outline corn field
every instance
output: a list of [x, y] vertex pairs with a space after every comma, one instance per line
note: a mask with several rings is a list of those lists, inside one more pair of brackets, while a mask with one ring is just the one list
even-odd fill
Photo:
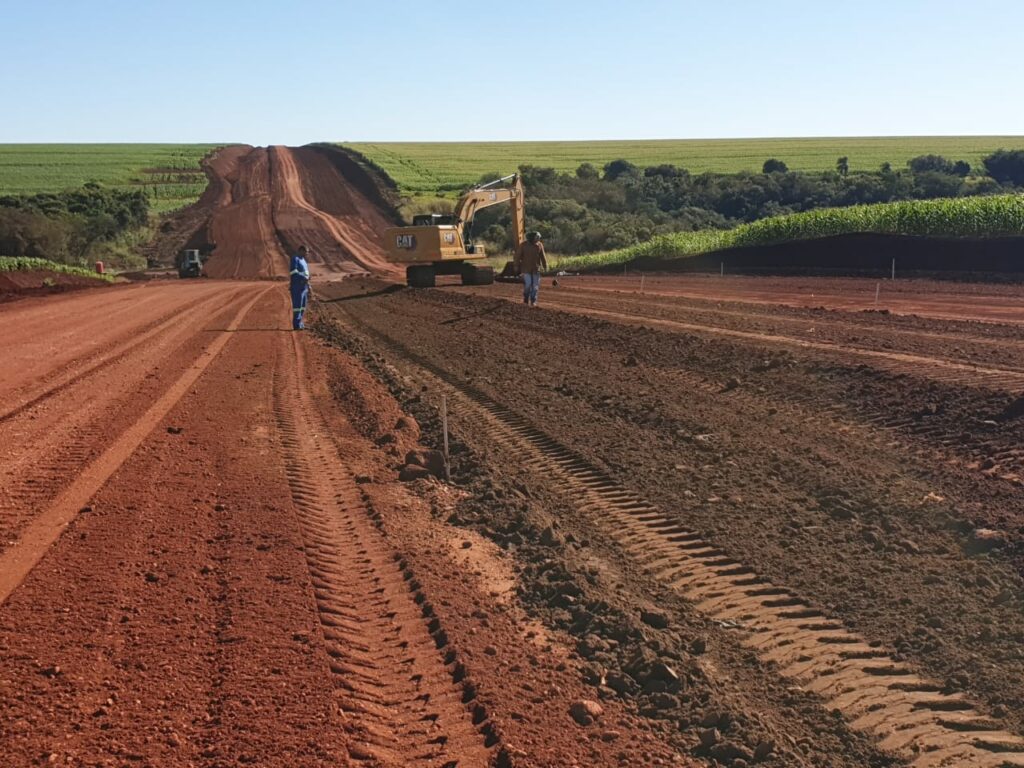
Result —
[[581, 269], [625, 263], [638, 259], [674, 259], [690, 257], [734, 247], [762, 246], [848, 234], [864, 233], [943, 237], [991, 237], [1024, 235], [1024, 195], [1001, 195], [997, 196], [913, 201], [824, 209], [764, 219], [729, 230], [721, 230], [675, 233], [657, 237], [648, 242], [612, 251], [557, 259], [559, 269]]
[[0, 273], [20, 271], [47, 271], [56, 273], [69, 274], [105, 280], [109, 282], [113, 280], [112, 275], [100, 275], [89, 269], [57, 263], [44, 259], [25, 257], [8, 257], [0, 256]]

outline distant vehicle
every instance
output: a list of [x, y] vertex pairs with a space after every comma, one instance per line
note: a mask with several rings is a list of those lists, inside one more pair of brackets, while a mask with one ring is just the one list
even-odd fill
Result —
[[389, 261], [396, 264], [405, 264], [407, 284], [411, 287], [433, 287], [437, 275], [461, 275], [463, 285], [488, 285], [494, 282], [494, 268], [471, 263], [486, 258], [484, 247], [471, 242], [472, 222], [476, 212], [481, 209], [506, 202], [510, 202], [515, 248], [525, 240], [524, 207], [524, 189], [518, 173], [475, 187], [460, 199], [453, 215], [429, 214], [414, 216], [412, 226], [388, 228], [385, 233]]
[[214, 246], [209, 246], [205, 248], [195, 249], [185, 249], [179, 252], [176, 259], [176, 264], [180, 278], [196, 278], [204, 276], [204, 266], [210, 255]]

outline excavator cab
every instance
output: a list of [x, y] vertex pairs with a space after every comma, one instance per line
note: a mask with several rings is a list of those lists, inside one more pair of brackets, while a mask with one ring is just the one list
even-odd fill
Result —
[[460, 275], [464, 285], [488, 285], [494, 282], [493, 267], [471, 263], [486, 258], [485, 248], [471, 243], [472, 222], [476, 212], [483, 208], [508, 202], [511, 208], [515, 245], [519, 245], [524, 239], [524, 190], [518, 173], [470, 189], [459, 201], [453, 215], [427, 214], [413, 216], [412, 226], [390, 228], [384, 233], [389, 260], [393, 263], [406, 265], [407, 284], [411, 287], [433, 287], [438, 275]]
[[450, 225], [454, 224], [454, 215], [450, 214], [422, 214], [413, 216], [413, 226], [431, 226]]

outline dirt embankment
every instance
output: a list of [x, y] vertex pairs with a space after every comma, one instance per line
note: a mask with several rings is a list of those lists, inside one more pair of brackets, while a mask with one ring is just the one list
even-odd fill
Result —
[[[779, 275], [792, 274], [842, 275], [883, 277], [890, 276], [894, 260], [898, 275], [963, 280], [1024, 280], [1024, 237], [988, 238], [937, 238], [866, 233], [846, 235], [757, 247], [732, 248], [691, 258], [669, 259], [639, 259], [629, 263], [627, 268], [656, 272], [719, 272], [724, 264], [726, 273]], [[604, 273], [622, 272], [623, 264], [596, 270]]]
[[103, 279], [39, 270], [23, 270], [25, 271], [0, 272], [0, 303], [30, 296], [39, 296], [91, 288], [109, 287], [110, 283]]
[[292, 148], [277, 146], [268, 148], [233, 145], [216, 153], [203, 162], [210, 182], [200, 201], [165, 221], [153, 248], [155, 257], [169, 265], [180, 248], [214, 249], [205, 272], [215, 278], [278, 278], [287, 276], [289, 255], [300, 245], [308, 246], [314, 275], [370, 274], [394, 279], [402, 275], [385, 259], [382, 241], [383, 231], [396, 222], [396, 213], [386, 191], [363, 167], [342, 152], [323, 146]]

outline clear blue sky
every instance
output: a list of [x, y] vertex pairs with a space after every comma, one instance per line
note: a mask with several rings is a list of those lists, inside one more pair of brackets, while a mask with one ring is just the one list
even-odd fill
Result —
[[0, 70], [0, 142], [97, 141], [231, 142], [299, 144], [319, 140], [491, 140], [959, 134], [1024, 134], [1024, 2], [1017, 0], [863, 0], [847, 2], [796, 0], [673, 1], [481, 0], [477, 2], [326, 1], [110, 0], [0, 0], [2, 59]]

